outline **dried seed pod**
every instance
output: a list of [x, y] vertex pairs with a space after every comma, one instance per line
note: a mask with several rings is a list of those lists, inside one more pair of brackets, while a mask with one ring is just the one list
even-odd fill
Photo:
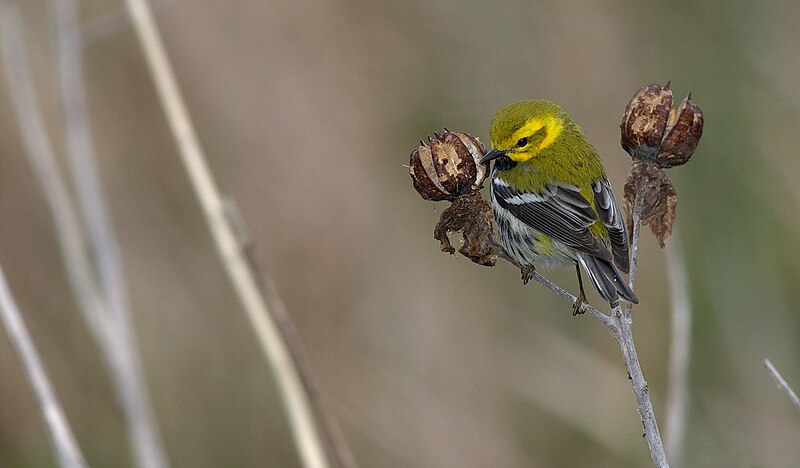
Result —
[[410, 156], [410, 174], [415, 188], [424, 199], [437, 201], [442, 200], [453, 200], [458, 196], [479, 190], [488, 172], [488, 165], [479, 162], [486, 152], [484, 145], [475, 137], [462, 132], [452, 132], [446, 129], [444, 134], [434, 133], [434, 139], [428, 138], [428, 144], [421, 140], [419, 148], [413, 151]]
[[462, 233], [463, 243], [459, 249], [460, 253], [475, 263], [485, 266], [495, 266], [498, 257], [497, 246], [494, 241], [495, 236], [492, 206], [477, 192], [471, 192], [455, 199], [451, 205], [443, 211], [434, 231], [434, 238], [440, 241], [442, 251], [453, 255], [456, 249], [450, 244], [449, 233], [458, 231]]
[[676, 214], [677, 196], [675, 189], [664, 170], [687, 162], [694, 152], [702, 134], [704, 120], [701, 109], [691, 101], [691, 93], [684, 99], [677, 110], [672, 109], [672, 93], [667, 82], [666, 86], [654, 84], [637, 91], [626, 107], [621, 126], [621, 145], [635, 159], [626, 183], [624, 193], [628, 215], [628, 225], [632, 227], [631, 211], [639, 195], [642, 199], [641, 223], [648, 224], [662, 248], [671, 233]]
[[636, 202], [637, 192], [642, 198], [641, 222], [649, 226], [662, 248], [671, 234], [676, 215], [677, 195], [674, 187], [666, 173], [656, 162], [640, 159], [636, 159], [632, 166], [624, 188], [625, 207], [629, 232], [633, 231], [632, 211]]
[[664, 86], [655, 83], [637, 91], [626, 107], [621, 126], [621, 146], [634, 158], [653, 160], [663, 169], [683, 164], [692, 156], [702, 134], [703, 122], [702, 110], [690, 101], [690, 95], [685, 98], [676, 112], [672, 107], [673, 96], [668, 84]]
[[656, 159], [661, 167], [668, 168], [681, 165], [688, 161], [694, 152], [701, 136], [704, 122], [702, 112], [698, 106], [691, 102], [691, 93], [682, 102], [678, 110], [670, 114], [670, 121], [667, 126], [666, 132], [661, 149]]
[[621, 146], [634, 158], [654, 159], [659, 152], [669, 117], [672, 104], [672, 93], [669, 89], [669, 83], [665, 86], [654, 84], [650, 85], [637, 91], [631, 99], [626, 107], [621, 125]]

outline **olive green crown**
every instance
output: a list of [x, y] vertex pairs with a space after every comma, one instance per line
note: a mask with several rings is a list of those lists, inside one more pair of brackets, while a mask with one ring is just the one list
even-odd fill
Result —
[[530, 119], [547, 117], [556, 118], [562, 121], [566, 124], [570, 123], [571, 119], [561, 106], [549, 100], [539, 99], [533, 99], [516, 102], [499, 111], [492, 120], [490, 130], [490, 139], [494, 147], [501, 142], [506, 140], [516, 131], [527, 123]]

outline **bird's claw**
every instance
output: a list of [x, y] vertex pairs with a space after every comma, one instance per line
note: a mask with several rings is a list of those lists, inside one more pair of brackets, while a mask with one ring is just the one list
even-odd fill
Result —
[[584, 295], [583, 294], [577, 298], [573, 304], [572, 311], [572, 315], [575, 316], [585, 314], [588, 303]]
[[524, 267], [521, 267], [521, 278], [523, 282], [523, 284], [527, 284], [533, 277], [535, 271], [536, 271], [534, 266], [528, 266]]

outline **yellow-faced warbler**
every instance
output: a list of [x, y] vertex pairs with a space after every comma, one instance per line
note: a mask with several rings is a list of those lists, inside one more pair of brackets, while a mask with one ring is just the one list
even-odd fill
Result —
[[581, 293], [573, 309], [577, 314], [586, 300], [581, 278], [580, 265], [584, 268], [601, 297], [614, 305], [620, 298], [637, 304], [637, 298], [619, 273], [629, 271], [629, 249], [625, 222], [599, 156], [573, 119], [559, 106], [548, 100], [526, 100], [512, 104], [498, 112], [492, 120], [490, 134], [492, 147], [482, 159], [481, 164], [494, 160], [490, 189], [492, 205], [501, 243], [508, 256], [522, 268], [523, 281], [528, 281], [536, 263], [548, 267], [575, 264]]

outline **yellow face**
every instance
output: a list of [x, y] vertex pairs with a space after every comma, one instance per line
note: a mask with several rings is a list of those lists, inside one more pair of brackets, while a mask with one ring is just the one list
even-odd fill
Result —
[[507, 138], [501, 141], [492, 142], [494, 147], [504, 150], [509, 158], [518, 163], [526, 161], [534, 157], [556, 140], [561, 133], [564, 127], [563, 121], [556, 116], [546, 116], [544, 117], [536, 117], [529, 119], [526, 123], [516, 130]]

